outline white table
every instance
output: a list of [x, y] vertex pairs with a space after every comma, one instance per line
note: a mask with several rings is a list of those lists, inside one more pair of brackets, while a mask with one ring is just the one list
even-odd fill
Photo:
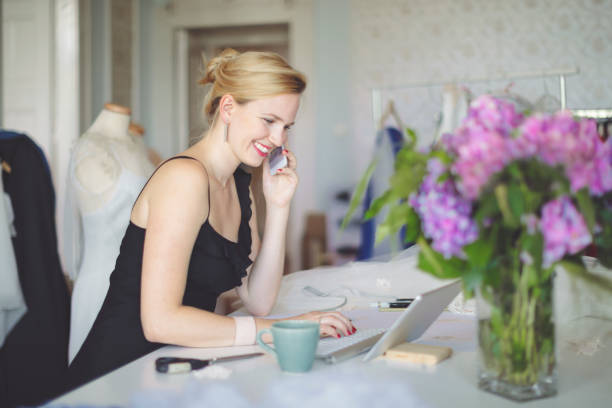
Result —
[[[192, 374], [163, 375], [154, 370], [154, 360], [161, 356], [180, 356], [198, 358], [207, 358], [260, 351], [257, 346], [194, 349], [168, 346], [143, 357], [53, 401], [53, 405], [73, 405], [84, 404], [128, 406], [134, 395], [145, 397], [149, 394], [162, 393], [166, 395], [180, 395], [189, 386], [191, 391], [200, 387], [206, 391], [220, 386], [234, 394], [241, 404], [260, 406], [270, 401], [281, 407], [292, 398], [291, 392], [304, 384], [312, 393], [301, 396], [296, 406], [316, 405], [333, 407], [388, 406], [383, 402], [394, 398], [403, 400], [402, 406], [452, 407], [517, 407], [514, 402], [477, 389], [477, 363], [475, 318], [445, 312], [417, 342], [451, 346], [454, 351], [453, 357], [434, 367], [427, 368], [379, 359], [365, 364], [357, 357], [333, 366], [316, 360], [312, 372], [300, 375], [281, 373], [272, 355], [246, 360], [223, 363], [233, 371], [227, 380], [198, 379]], [[557, 396], [525, 403], [531, 407], [564, 407], [579, 408], [612, 406], [612, 323], [599, 320], [584, 320], [558, 329], [557, 343], [559, 362], [559, 392]], [[356, 310], [348, 312], [357, 327], [389, 326], [399, 314], [372, 310]], [[576, 333], [588, 326], [597, 332], [597, 340], [595, 349], [578, 345], [574, 342]], [[372, 395], [383, 395], [377, 404], [371, 405]], [[288, 391], [278, 400], [279, 389]], [[230, 399], [223, 408], [233, 406]], [[213, 395], [211, 391], [200, 395]], [[337, 399], [339, 393], [344, 397]]]

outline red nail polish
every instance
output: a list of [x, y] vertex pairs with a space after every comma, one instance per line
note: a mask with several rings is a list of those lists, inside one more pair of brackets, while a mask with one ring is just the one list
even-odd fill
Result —
[[283, 171], [283, 169], [279, 169], [276, 171], [281, 172]]
[[339, 338], [342, 337], [338, 334], [336, 335], [338, 339]]
[[287, 151], [289, 150], [285, 149], [284, 148], [283, 153], [287, 154], [289, 152]]

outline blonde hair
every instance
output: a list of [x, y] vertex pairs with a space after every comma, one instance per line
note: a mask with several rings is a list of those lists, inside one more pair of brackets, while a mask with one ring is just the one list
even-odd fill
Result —
[[204, 111], [209, 123], [212, 123], [217, 113], [221, 97], [227, 94], [232, 95], [238, 104], [247, 103], [254, 100], [284, 94], [301, 94], [306, 86], [306, 77], [300, 72], [294, 69], [278, 54], [270, 52], [260, 52], [250, 51], [241, 53], [229, 48], [208, 62], [204, 77], [198, 82], [203, 85], [212, 84], [204, 100]]

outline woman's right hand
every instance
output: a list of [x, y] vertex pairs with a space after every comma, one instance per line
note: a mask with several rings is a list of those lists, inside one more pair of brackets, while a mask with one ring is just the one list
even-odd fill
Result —
[[356, 330], [350, 319], [338, 312], [326, 312], [315, 311], [292, 317], [286, 320], [306, 320], [316, 322], [320, 324], [320, 334], [323, 336], [328, 336], [340, 338], [342, 335], [346, 336], [354, 334]]

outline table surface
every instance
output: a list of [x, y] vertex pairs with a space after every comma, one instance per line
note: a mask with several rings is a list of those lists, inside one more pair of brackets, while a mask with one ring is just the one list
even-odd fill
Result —
[[[209, 348], [191, 348], [167, 346], [122, 367], [53, 401], [51, 405], [147, 406], [141, 402], [148, 395], [156, 394], [179, 400], [180, 395], [213, 395], [215, 390], [228, 390], [237, 397], [241, 406], [263, 406], [291, 404], [298, 406], [371, 406], [374, 400], [377, 406], [390, 406], [395, 398], [407, 403], [406, 398], [412, 398], [413, 403], [402, 406], [443, 407], [453, 406], [516, 407], [516, 402], [479, 390], [477, 384], [476, 321], [474, 317], [444, 312], [416, 343], [450, 346], [453, 350], [452, 357], [432, 367], [389, 361], [382, 357], [364, 364], [359, 356], [332, 366], [317, 360], [309, 373], [295, 375], [281, 372], [272, 355], [218, 364], [232, 371], [228, 379], [197, 378], [193, 373], [167, 375], [157, 373], [154, 368], [155, 358], [162, 356], [177, 356], [203, 359], [262, 351], [256, 346]], [[535, 407], [611, 407], [612, 392], [612, 323], [584, 318], [587, 320], [557, 330], [557, 347], [559, 380], [557, 396], [531, 401], [526, 404]], [[369, 310], [347, 311], [357, 327], [389, 327], [400, 313]], [[596, 328], [598, 336], [585, 337], [582, 345], [575, 341], [578, 332], [587, 327]], [[197, 388], [211, 391], [207, 394], [197, 394]], [[338, 394], [343, 396], [341, 404], [336, 398]], [[224, 397], [228, 407], [233, 404]]]

